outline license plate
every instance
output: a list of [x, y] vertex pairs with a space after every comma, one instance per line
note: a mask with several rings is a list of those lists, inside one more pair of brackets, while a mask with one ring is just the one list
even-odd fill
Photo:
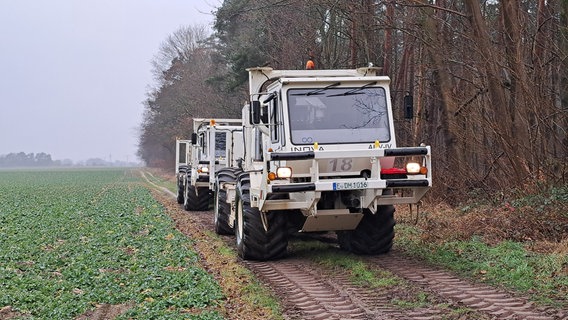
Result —
[[361, 189], [365, 189], [369, 186], [367, 181], [360, 181], [358, 182], [334, 182], [333, 185], [333, 190], [350, 190]]

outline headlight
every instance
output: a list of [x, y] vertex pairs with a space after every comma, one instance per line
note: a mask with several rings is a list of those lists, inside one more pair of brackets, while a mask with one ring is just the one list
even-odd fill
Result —
[[409, 162], [408, 164], [407, 162], [406, 168], [407, 174], [420, 174], [421, 172], [421, 166], [419, 163], [413, 162]]
[[204, 167], [200, 167], [198, 170], [198, 172], [204, 173], [208, 173], [209, 172], [209, 168], [206, 166], [202, 166]]
[[276, 174], [278, 178], [289, 178], [292, 176], [292, 172], [291, 168], [287, 167], [278, 167], [276, 171]]

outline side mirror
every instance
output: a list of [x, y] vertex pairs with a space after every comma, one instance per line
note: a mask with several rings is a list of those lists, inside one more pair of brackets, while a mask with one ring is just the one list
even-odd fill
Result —
[[261, 107], [262, 111], [261, 118], [262, 123], [267, 124], [268, 122], [268, 107], [269, 106], [265, 105]]
[[252, 114], [251, 118], [252, 124], [259, 124], [261, 121], [261, 106], [260, 101], [251, 101], [251, 110]]
[[404, 115], [405, 119], [412, 119], [413, 117], [413, 96], [412, 96], [409, 94], [404, 97]]
[[192, 133], [191, 136], [191, 141], [192, 145], [196, 145], [197, 143], [197, 133]]

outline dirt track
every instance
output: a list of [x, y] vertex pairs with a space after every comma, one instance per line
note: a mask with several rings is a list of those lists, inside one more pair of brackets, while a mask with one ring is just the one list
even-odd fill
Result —
[[[440, 269], [426, 265], [422, 262], [394, 251], [386, 255], [374, 257], [364, 257], [363, 261], [379, 272], [389, 272], [403, 279], [403, 285], [373, 288], [353, 283], [347, 270], [325, 268], [313, 262], [308, 253], [296, 251], [292, 247], [287, 258], [271, 262], [256, 262], [238, 261], [257, 275], [266, 285], [270, 287], [282, 303], [284, 319], [568, 319], [568, 311], [540, 308], [523, 298], [501, 290], [484, 285], [472, 283]], [[183, 210], [170, 195], [162, 194], [158, 198], [163, 203], [181, 231], [191, 237], [203, 240], [205, 230], [214, 231], [212, 212], [188, 212]], [[225, 266], [223, 260], [214, 258], [214, 252], [207, 248], [207, 241], [200, 241], [201, 255], [208, 269], [218, 277]], [[244, 308], [234, 301], [226, 309], [226, 316], [235, 319], [248, 318], [266, 319], [266, 314], [255, 312], [254, 307]], [[234, 237], [222, 237], [222, 241], [229, 246], [234, 246]], [[332, 243], [329, 250], [339, 250]]]

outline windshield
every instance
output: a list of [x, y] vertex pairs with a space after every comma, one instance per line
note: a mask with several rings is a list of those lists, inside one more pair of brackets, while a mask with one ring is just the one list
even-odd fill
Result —
[[226, 132], [217, 132], [215, 136], [215, 155], [216, 159], [227, 156], [226, 155]]
[[[219, 159], [221, 157], [226, 157], [226, 132], [215, 132], [215, 159]], [[214, 133], [208, 131], [207, 134], [201, 134], [201, 138], [202, 144], [200, 152], [201, 156], [200, 155], [200, 160], [209, 160], [209, 147], [208, 149], [209, 136]]]
[[290, 120], [291, 138], [293, 144], [312, 144], [316, 141], [320, 144], [339, 143], [371, 143], [377, 140], [385, 142], [390, 140], [386, 95], [384, 88], [380, 87], [373, 87], [364, 86], [360, 87], [340, 88], [328, 88], [324, 90], [304, 89], [290, 89], [287, 93]]

